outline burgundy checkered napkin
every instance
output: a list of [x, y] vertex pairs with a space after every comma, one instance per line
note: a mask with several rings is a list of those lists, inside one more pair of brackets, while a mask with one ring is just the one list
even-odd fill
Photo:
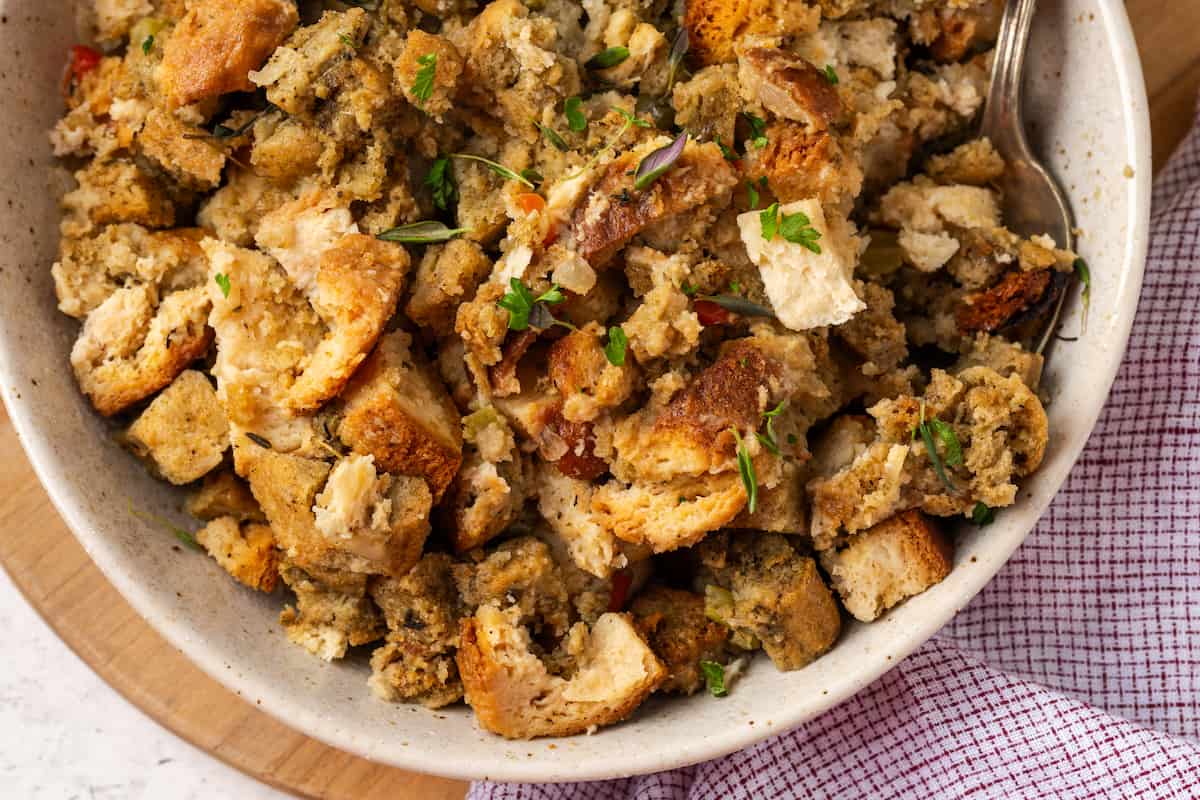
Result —
[[1200, 798], [1200, 134], [1196, 128], [1155, 183], [1149, 264], [1127, 355], [1097, 427], [1064, 487], [1025, 544], [980, 595], [931, 641], [857, 696], [799, 728], [722, 759], [679, 770], [610, 782], [549, 785], [475, 783], [470, 800], [715, 800], [719, 798], [971, 799], [1080, 798]]

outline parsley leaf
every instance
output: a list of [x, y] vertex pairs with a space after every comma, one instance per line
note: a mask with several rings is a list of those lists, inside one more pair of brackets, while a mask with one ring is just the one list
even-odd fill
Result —
[[200, 545], [191, 533], [183, 529], [172, 526], [172, 531], [178, 540], [186, 546], [197, 551], [203, 551], [204, 548]]
[[583, 100], [577, 96], [566, 99], [564, 106], [564, 111], [568, 124], [570, 130], [576, 132], [582, 132], [586, 130], [588, 124], [586, 116], [580, 109]]
[[[345, 33], [339, 33], [338, 38], [341, 43], [352, 51], [356, 51], [358, 46], [352, 37]], [[432, 55], [436, 58], [436, 54], [429, 54]]]
[[734, 162], [738, 160], [737, 154], [729, 147], [724, 144], [720, 135], [715, 138], [715, 143], [719, 149], [724, 159], [731, 162]]
[[760, 221], [762, 232], [762, 238], [767, 241], [771, 241], [775, 236], [778, 231], [779, 225], [779, 203], [775, 202], [769, 206], [760, 213]]
[[619, 367], [624, 366], [626, 358], [626, 353], [628, 342], [627, 336], [622, 327], [613, 326], [608, 328], [607, 341], [604, 347], [604, 352], [607, 359], [612, 365]]
[[503, 165], [483, 157], [471, 154], [459, 153], [451, 154], [451, 158], [456, 158], [476, 161], [483, 164], [494, 173], [505, 179], [519, 182], [531, 189], [536, 188], [532, 180]]
[[625, 118], [627, 123], [644, 128], [652, 127], [650, 122], [639, 118], [619, 106], [613, 106], [612, 110], [616, 112]]
[[417, 105], [422, 108], [432, 95], [434, 80], [436, 72], [437, 53], [431, 52], [417, 58], [417, 62], [420, 66], [410, 91], [417, 101]]
[[1091, 279], [1090, 270], [1086, 261], [1082, 258], [1077, 258], [1073, 265], [1075, 271], [1081, 283], [1082, 287], [1081, 298], [1082, 302], [1081, 321], [1081, 332], [1086, 333], [1091, 291]]
[[689, 297], [693, 296], [697, 293], [698, 289], [688, 281], [684, 281], [680, 288], [685, 295]]
[[[956, 488], [947, 476], [942, 458], [937, 449], [934, 437], [933, 428], [925, 417], [925, 403], [922, 399], [920, 407], [920, 416], [919, 423], [913, 430], [913, 438], [921, 438], [925, 446], [928, 455], [939, 480], [952, 492], [957, 492]], [[961, 460], [961, 449], [958, 456]]]
[[760, 198], [759, 193], [753, 182], [747, 180], [746, 185], [749, 205], [752, 210], [757, 208]]
[[214, 280], [222, 292], [224, 297], [228, 298], [231, 288], [231, 283], [229, 277], [223, 273], [216, 273], [214, 276]]
[[152, 49], [154, 44], [155, 38], [152, 33], [144, 38], [141, 44], [141, 50], [144, 55], [148, 55]]
[[840, 81], [839, 77], [833, 66], [827, 63], [823, 71], [823, 75], [830, 85], [837, 86]]
[[995, 515], [995, 510], [982, 502], [976, 502], [971, 514], [972, 521], [977, 525], [982, 527], [990, 524], [994, 521]]
[[423, 184], [431, 189], [435, 207], [441, 210], [448, 210], [456, 195], [457, 189], [452, 173], [449, 168], [450, 160], [446, 155], [435, 159], [428, 173], [424, 179]]
[[757, 433], [756, 435], [759, 441], [773, 454], [777, 456], [781, 455], [773, 425], [775, 418], [779, 416], [787, 406], [787, 400], [785, 399], [772, 409], [764, 412], [763, 416], [766, 420], [765, 425], [765, 433]]
[[714, 697], [724, 697], [729, 693], [725, 684], [725, 668], [717, 662], [703, 660], [699, 662], [699, 667], [704, 678], [707, 691]]
[[758, 487], [754, 466], [747, 450], [736, 428], [731, 428], [737, 447], [736, 455], [739, 473], [748, 497], [747, 510], [752, 514], [757, 511]]
[[964, 462], [961, 445], [954, 430], [947, 422], [934, 418], [929, 423], [937, 437], [941, 441], [946, 452], [944, 460], [948, 466], [961, 466]]
[[630, 56], [630, 52], [628, 48], [623, 46], [617, 46], [608, 48], [589, 59], [585, 64], [586, 68], [592, 70], [599, 70], [611, 68], [625, 61]]
[[810, 218], [802, 212], [791, 214], [783, 213], [779, 226], [779, 233], [787, 241], [798, 244], [816, 254], [821, 254], [821, 247], [817, 242], [821, 237], [821, 233], [812, 226]]
[[520, 331], [529, 328], [531, 315], [539, 308], [550, 317], [546, 325], [535, 325], [535, 327], [547, 327], [558, 322], [546, 312], [545, 306], [563, 302], [565, 297], [557, 285], [552, 285], [551, 289], [536, 297], [532, 293], [518, 278], [510, 278], [511, 291], [505, 294], [498, 302], [498, 306], [509, 311], [508, 329]]
[[743, 116], [747, 119], [751, 129], [750, 143], [756, 148], [761, 149], [767, 146], [768, 140], [766, 134], [766, 121], [749, 112], [743, 112]]

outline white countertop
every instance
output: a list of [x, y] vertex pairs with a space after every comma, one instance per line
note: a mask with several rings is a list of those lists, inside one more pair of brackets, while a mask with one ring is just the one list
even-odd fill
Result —
[[284, 800], [289, 796], [260, 784], [171, 734], [120, 697], [63, 644], [20, 595], [7, 575], [0, 569], [0, 627], [6, 634], [0, 673], [0, 782], [4, 798], [76, 800], [209, 800], [213, 798], [236, 798], [240, 800]]

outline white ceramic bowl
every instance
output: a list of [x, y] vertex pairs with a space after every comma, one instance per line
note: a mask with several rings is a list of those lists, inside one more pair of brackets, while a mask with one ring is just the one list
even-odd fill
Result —
[[[435, 712], [380, 702], [366, 689], [367, 665], [358, 660], [328, 666], [286, 642], [277, 622], [280, 600], [241, 589], [209, 559], [176, 549], [172, 535], [131, 517], [128, 502], [184, 523], [178, 492], [155, 480], [113, 442], [110, 430], [78, 393], [66, 360], [77, 325], [57, 312], [49, 269], [56, 249], [58, 215], [47, 175], [52, 162], [46, 134], [60, 111], [58, 84], [66, 51], [74, 39], [71, 6], [59, 0], [0, 0], [0, 243], [0, 379], [8, 409], [29, 457], [58, 509], [106, 576], [157, 630], [215, 679], [293, 727], [334, 746], [404, 768], [455, 777], [531, 781], [598, 779], [666, 769], [726, 754], [806, 721], [868, 685], [931, 636], [996, 573], [1028, 533], [1065, 478], [1095, 423], [1123, 353], [1136, 306], [1147, 243], [1151, 164], [1147, 107], [1140, 67], [1123, 5], [1119, 0], [1064, 0], [1042, 4], [1031, 46], [1027, 108], [1033, 142], [1069, 190], [1083, 235], [1078, 246], [1090, 262], [1094, 280], [1088, 334], [1076, 343], [1059, 343], [1046, 371], [1052, 438], [1044, 465], [992, 527], [963, 531], [953, 572], [944, 582], [871, 625], [850, 625], [833, 651], [804, 670], [781, 674], [759, 659], [729, 697], [652, 700], [630, 721], [587, 737], [512, 743], [480, 731], [466, 707]], [[1064, 322], [1068, 334], [1079, 329], [1078, 308]], [[7, 535], [37, 535], [32, 519], [25, 530]]]

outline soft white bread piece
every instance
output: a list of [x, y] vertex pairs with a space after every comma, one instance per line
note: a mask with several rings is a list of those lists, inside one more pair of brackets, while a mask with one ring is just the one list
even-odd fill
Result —
[[127, 431], [126, 439], [137, 454], [149, 461], [158, 472], [171, 483], [184, 484], [198, 479], [219, 465], [229, 444], [228, 424], [214, 388], [203, 374], [194, 370], [185, 370], [154, 399]]
[[946, 577], [952, 568], [953, 544], [931, 520], [919, 511], [909, 511], [897, 515], [851, 537], [846, 547], [840, 550], [827, 550], [821, 554], [821, 560], [846, 608], [856, 619], [869, 622], [879, 617], [883, 612], [908, 598], [921, 593]]
[[666, 677], [666, 670], [641, 637], [626, 615], [613, 613], [603, 614], [585, 634], [567, 637], [578, 643], [576, 672], [569, 680], [549, 673], [544, 663], [530, 651], [531, 639], [528, 631], [519, 625], [520, 608], [512, 607], [504, 612], [492, 605], [483, 605], [462, 624], [458, 662], [466, 697], [483, 728], [508, 738], [527, 739], [542, 736], [568, 736], [622, 720], [631, 714]]

